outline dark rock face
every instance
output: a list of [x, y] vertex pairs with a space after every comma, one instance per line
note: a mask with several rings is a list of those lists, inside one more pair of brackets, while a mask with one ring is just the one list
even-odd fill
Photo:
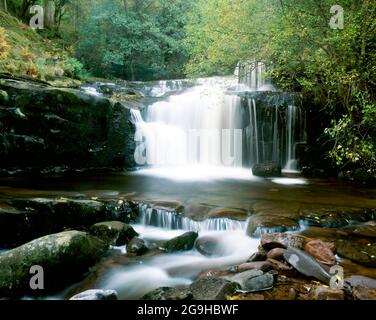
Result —
[[168, 252], [185, 251], [191, 250], [194, 246], [195, 242], [199, 235], [195, 232], [188, 232], [178, 237], [172, 239], [167, 242], [164, 246], [164, 247]]
[[193, 295], [189, 288], [177, 288], [163, 287], [158, 289], [157, 289], [145, 295], [142, 299], [143, 300], [147, 300], [160, 301], [165, 300], [169, 301], [173, 300], [178, 301], [186, 301], [191, 300], [193, 299]]
[[105, 221], [119, 220], [129, 223], [132, 217], [137, 213], [131, 203], [124, 201], [109, 201], [103, 202], [91, 200], [61, 199], [35, 198], [31, 199], [14, 199], [7, 205], [0, 204], [0, 247], [5, 248], [12, 248], [37, 238], [48, 234], [60, 232], [66, 229], [87, 229], [94, 224]]
[[144, 240], [141, 239], [136, 237], [137, 238], [134, 238], [128, 243], [127, 248], [127, 253], [131, 255], [140, 256], [144, 254], [148, 251], [148, 249], [144, 241]]
[[337, 241], [337, 251], [340, 256], [344, 257], [363, 265], [375, 268], [376, 266], [376, 243], [370, 241], [366, 239], [353, 239], [349, 240], [341, 240]]
[[94, 225], [90, 228], [90, 233], [95, 236], [99, 238], [110, 245], [120, 246], [128, 244], [134, 237], [138, 236], [138, 233], [130, 226], [124, 223], [117, 221], [111, 221], [109, 222], [104, 222], [98, 223]]
[[115, 168], [134, 167], [134, 126], [131, 122], [131, 111], [118, 103], [73, 89], [63, 89], [51, 87], [42, 84], [10, 79], [0, 79], [0, 89], [7, 93], [8, 99], [0, 102], [0, 166], [8, 172], [23, 172], [40, 173], [52, 167], [59, 167], [63, 170]]
[[201, 279], [194, 282], [190, 287], [193, 294], [194, 300], [225, 300], [227, 295], [231, 295], [240, 287], [237, 283], [222, 279], [214, 278], [209, 279]]
[[266, 162], [268, 163], [263, 163], [257, 164], [252, 167], [252, 171], [253, 175], [260, 177], [280, 177], [282, 174], [282, 167], [278, 163], [270, 162]]
[[29, 269], [34, 266], [42, 266], [44, 273], [44, 281], [45, 289], [43, 293], [51, 292], [60, 289], [79, 279], [94, 263], [98, 261], [108, 248], [104, 242], [83, 232], [75, 231], [69, 231], [50, 235], [40, 238], [0, 255], [0, 297], [10, 297], [33, 293], [30, 287], [30, 280], [32, 276]]

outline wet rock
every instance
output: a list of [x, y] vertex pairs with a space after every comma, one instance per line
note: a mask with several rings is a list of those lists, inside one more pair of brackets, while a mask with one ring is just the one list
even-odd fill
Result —
[[366, 286], [360, 285], [355, 287], [352, 290], [352, 295], [353, 299], [358, 300], [376, 300], [376, 289], [370, 288]]
[[245, 284], [248, 279], [260, 276], [264, 274], [264, 272], [260, 270], [254, 269], [253, 270], [249, 270], [244, 272], [242, 272], [230, 277], [226, 277], [227, 280], [238, 283], [242, 289], [245, 289]]
[[187, 233], [172, 239], [166, 242], [165, 246], [164, 244], [164, 248], [167, 252], [186, 251], [191, 250], [194, 246], [195, 242], [198, 237], [198, 233], [194, 232], [187, 232]]
[[286, 233], [272, 233], [270, 234], [266, 234], [262, 236], [260, 243], [263, 248], [267, 250], [271, 250], [275, 248], [282, 248], [293, 247], [302, 249], [306, 240], [305, 238], [300, 236]]
[[313, 277], [325, 283], [329, 283], [331, 276], [316, 260], [309, 255], [303, 251], [293, 247], [289, 247], [284, 255], [285, 260], [291, 265], [298, 271], [302, 274], [308, 277]]
[[174, 212], [179, 213], [183, 212], [184, 208], [183, 204], [181, 202], [172, 200], [173, 201], [152, 201], [149, 203], [151, 208], [158, 210], [161, 210]]
[[192, 293], [195, 300], [226, 300], [226, 297], [234, 294], [237, 289], [239, 289], [239, 285], [237, 283], [231, 282], [227, 280], [215, 278], [209, 279], [200, 279], [196, 281], [191, 284], [190, 289]]
[[94, 290], [89, 290], [78, 294], [69, 299], [70, 300], [88, 300], [92, 301], [105, 300], [118, 300], [118, 295], [116, 291], [112, 290], [96, 290], [92, 289]]
[[79, 279], [94, 263], [98, 261], [108, 248], [104, 242], [97, 238], [89, 235], [83, 232], [75, 231], [64, 232], [50, 235], [40, 238], [0, 255], [0, 296], [7, 297], [34, 293], [30, 288], [30, 268], [33, 266], [41, 266], [44, 271], [44, 280], [45, 288], [44, 292], [50, 292], [54, 290], [59, 289]]
[[5, 127], [2, 131], [3, 138], [0, 142], [0, 167], [11, 170], [32, 168], [34, 172], [41, 173], [45, 168], [57, 166], [66, 166], [70, 168], [79, 170], [93, 168], [93, 169], [135, 167], [134, 155], [135, 145], [134, 138], [135, 128], [131, 121], [131, 110], [119, 103], [115, 103], [109, 99], [88, 94], [78, 90], [57, 88], [43, 84], [19, 79], [10, 79], [2, 77], [0, 89], [7, 93], [9, 100], [0, 112], [1, 121]]
[[269, 262], [267, 261], [261, 261], [259, 262], [254, 262], [244, 263], [238, 266], [237, 269], [238, 272], [243, 272], [249, 270], [256, 269], [264, 271], [267, 271], [271, 269], [271, 266]]
[[287, 271], [292, 270], [292, 268], [284, 263], [280, 261], [273, 259], [269, 258], [267, 261], [271, 266], [274, 270], [279, 271]]
[[143, 240], [139, 238], [135, 237], [129, 242], [126, 248], [127, 250], [127, 254], [132, 255], [140, 256], [144, 254], [148, 251], [148, 248]]
[[283, 256], [286, 251], [286, 249], [280, 248], [275, 248], [271, 250], [267, 253], [267, 259], [270, 259], [279, 260], [283, 259]]
[[186, 301], [191, 300], [193, 299], [193, 295], [190, 289], [188, 288], [177, 288], [163, 287], [155, 290], [143, 296], [141, 300], [163, 301], [167, 300], [168, 301]]
[[220, 269], [211, 269], [202, 272], [198, 275], [198, 279], [216, 278], [226, 276], [231, 272], [229, 271], [228, 271]]
[[324, 242], [320, 240], [312, 240], [305, 244], [304, 250], [312, 256], [318, 261], [323, 264], [331, 266], [335, 265], [336, 261], [335, 255], [334, 254], [329, 246]]
[[259, 251], [253, 254], [252, 255], [247, 261], [248, 262], [254, 262], [265, 261], [267, 257], [266, 253], [262, 251]]
[[280, 177], [282, 174], [282, 167], [278, 163], [270, 162], [266, 162], [268, 163], [263, 163], [257, 164], [252, 167], [252, 172], [254, 176], [263, 177]]
[[343, 228], [342, 230], [354, 236], [364, 237], [371, 238], [376, 238], [376, 225], [364, 224], [365, 225], [350, 226], [352, 227]]
[[203, 255], [208, 256], [214, 256], [218, 254], [217, 250], [218, 248], [218, 239], [214, 237], [207, 236], [203, 236], [203, 237], [198, 238], [194, 246], [197, 250], [199, 252]]
[[112, 221], [110, 222], [104, 222], [98, 223], [94, 225], [90, 228], [90, 233], [104, 241], [110, 245], [119, 246], [125, 245], [129, 243], [134, 237], [138, 236], [137, 232], [130, 226], [124, 223], [117, 221]]
[[305, 208], [300, 211], [301, 221], [308, 226], [317, 226], [327, 228], [339, 228], [347, 226], [351, 223], [356, 222], [365, 222], [373, 219], [373, 212], [369, 210], [365, 209], [354, 208], [332, 207], [325, 207], [321, 208], [314, 207], [310, 208]]
[[265, 234], [272, 233], [281, 232], [294, 231], [299, 230], [300, 226], [298, 222], [290, 218], [282, 216], [266, 214], [257, 214], [253, 215], [247, 227], [247, 235], [251, 237], [260, 237]]
[[312, 291], [309, 297], [313, 300], [344, 300], [345, 298], [345, 294], [343, 290], [336, 289], [332, 289], [328, 287], [324, 286], [316, 286]]
[[273, 288], [274, 280], [274, 276], [268, 273], [252, 277], [245, 281], [244, 287], [242, 287], [243, 290], [250, 293], [255, 292], [269, 290]]
[[345, 282], [349, 283], [352, 287], [359, 286], [364, 286], [368, 287], [372, 289], [376, 289], [376, 279], [371, 278], [363, 276], [357, 275], [352, 275], [352, 276], [345, 278]]
[[376, 267], [376, 243], [360, 238], [361, 239], [341, 240], [337, 241], [337, 253], [341, 256], [349, 259], [366, 266], [372, 267]]
[[210, 210], [208, 214], [208, 218], [227, 218], [235, 220], [245, 221], [248, 217], [248, 213], [247, 210], [236, 208], [225, 208], [220, 207]]

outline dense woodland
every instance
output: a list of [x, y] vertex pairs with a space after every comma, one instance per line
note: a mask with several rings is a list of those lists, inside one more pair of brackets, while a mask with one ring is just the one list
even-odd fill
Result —
[[[15, 74], [24, 74], [48, 81], [59, 75], [82, 80], [89, 77], [118, 78], [129, 80], [149, 80], [232, 74], [238, 62], [263, 61], [268, 65], [268, 75], [281, 90], [302, 93], [319, 113], [324, 125], [318, 124], [320, 132], [319, 144], [327, 151], [326, 156], [338, 170], [351, 170], [366, 179], [376, 177], [376, 109], [375, 100], [376, 48], [375, 40], [376, 2], [371, 0], [301, 0], [116, 0], [0, 0], [0, 67], [0, 71]], [[43, 3], [45, 10], [45, 29], [34, 31], [25, 26], [31, 19], [30, 6]], [[332, 17], [331, 6], [340, 4], [344, 10], [344, 29], [334, 29], [329, 26]]]

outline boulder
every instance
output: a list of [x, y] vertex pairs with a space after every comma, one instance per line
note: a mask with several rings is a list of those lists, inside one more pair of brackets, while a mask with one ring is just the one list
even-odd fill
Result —
[[315, 300], [344, 300], [345, 298], [345, 294], [343, 290], [337, 289], [332, 289], [328, 287], [324, 286], [317, 286], [311, 291], [310, 295], [310, 299]]
[[0, 118], [4, 128], [0, 142], [0, 167], [14, 171], [14, 169], [27, 170], [31, 168], [38, 173], [49, 167], [66, 167], [77, 170], [129, 167], [135, 167], [134, 156], [135, 144], [134, 139], [135, 127], [131, 120], [131, 111], [122, 104], [113, 102], [109, 99], [89, 94], [78, 90], [52, 87], [45, 84], [19, 79], [2, 78], [0, 84], [0, 90], [5, 91], [8, 98], [6, 104], [2, 104], [0, 110]]
[[243, 272], [241, 272], [235, 275], [230, 277], [226, 277], [227, 280], [238, 283], [243, 290], [245, 288], [245, 284], [248, 279], [260, 276], [264, 274], [264, 272], [260, 270], [254, 269]]
[[239, 290], [239, 284], [223, 279], [213, 278], [208, 279], [200, 279], [196, 281], [191, 284], [190, 289], [193, 295], [194, 300], [226, 300], [226, 297], [233, 295], [238, 288]]
[[244, 287], [242, 287], [243, 290], [250, 293], [255, 292], [269, 290], [273, 288], [274, 280], [274, 279], [273, 275], [269, 273], [264, 273], [266, 274], [259, 275], [252, 277], [245, 281]]
[[350, 284], [352, 287], [359, 286], [364, 286], [368, 287], [372, 289], [376, 289], [376, 279], [371, 278], [363, 276], [357, 275], [353, 275], [346, 278], [345, 277], [345, 282]]
[[331, 266], [335, 265], [336, 261], [336, 258], [330, 247], [324, 242], [321, 240], [312, 240], [308, 242], [307, 242], [304, 248], [304, 250], [321, 263]]
[[305, 241], [306, 243], [306, 238], [297, 235], [285, 233], [272, 233], [270, 234], [266, 234], [262, 236], [260, 243], [263, 248], [267, 250], [270, 250], [276, 248], [282, 248], [293, 247], [302, 249], [304, 246]]
[[191, 250], [194, 246], [195, 242], [198, 237], [198, 233], [194, 232], [187, 232], [182, 235], [177, 237], [170, 240], [165, 243], [164, 248], [167, 252], [186, 251]]
[[358, 238], [356, 239], [351, 239], [341, 240], [337, 241], [337, 253], [341, 256], [349, 259], [363, 265], [370, 267], [376, 267], [376, 243], [366, 239]]
[[258, 262], [254, 262], [244, 263], [238, 266], [237, 269], [238, 272], [243, 272], [248, 270], [257, 269], [264, 271], [267, 271], [271, 269], [271, 266], [269, 262], [267, 261], [260, 261]]
[[93, 264], [97, 262], [109, 247], [104, 242], [97, 238], [83, 232], [75, 231], [68, 231], [50, 235], [35, 240], [15, 249], [6, 252], [0, 255], [0, 296], [7, 297], [17, 296], [27, 294], [38, 294], [38, 292], [33, 292], [30, 287], [30, 280], [32, 276], [30, 272], [31, 267], [36, 266], [42, 266], [44, 273], [44, 280], [45, 288], [43, 293], [50, 292], [61, 288], [79, 279]]
[[282, 167], [278, 163], [272, 162], [268, 162], [264, 163], [261, 163], [257, 164], [252, 167], [252, 172], [254, 176], [263, 177], [281, 177], [282, 175]]
[[299, 230], [300, 226], [298, 222], [291, 218], [277, 215], [273, 215], [262, 213], [256, 214], [252, 216], [247, 227], [247, 235], [251, 237], [260, 237], [265, 234], [270, 233], [293, 231]]
[[267, 256], [266, 252], [260, 251], [258, 251], [251, 255], [251, 257], [246, 261], [249, 262], [254, 262], [265, 261], [267, 258]]
[[110, 222], [104, 222], [98, 223], [94, 225], [90, 228], [90, 233], [95, 236], [99, 238], [110, 245], [118, 246], [122, 246], [127, 244], [135, 237], [139, 234], [130, 226], [124, 223], [117, 221], [112, 221]]
[[214, 256], [217, 254], [218, 244], [218, 239], [214, 237], [206, 236], [197, 239], [194, 246], [198, 252], [199, 252], [203, 255], [208, 256]]
[[188, 301], [193, 299], [193, 295], [190, 289], [188, 288], [177, 288], [163, 287], [155, 290], [143, 296], [141, 300], [164, 301]]
[[127, 250], [127, 254], [133, 255], [140, 256], [144, 254], [148, 251], [148, 247], [147, 247], [145, 242], [141, 239], [136, 237], [129, 242], [126, 248]]
[[267, 259], [270, 259], [279, 260], [283, 259], [283, 256], [286, 251], [286, 249], [280, 248], [275, 248], [271, 250], [267, 253]]
[[96, 290], [92, 289], [94, 290], [88, 290], [84, 292], [78, 294], [69, 299], [70, 300], [88, 300], [92, 301], [105, 300], [118, 300], [118, 295], [116, 291], [112, 290]]

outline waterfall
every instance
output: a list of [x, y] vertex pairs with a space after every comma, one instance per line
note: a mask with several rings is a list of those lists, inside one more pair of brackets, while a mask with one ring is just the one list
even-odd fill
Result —
[[245, 230], [246, 222], [234, 220], [227, 218], [217, 218], [207, 219], [203, 221], [196, 221], [189, 218], [178, 215], [176, 212], [159, 209], [150, 208], [147, 204], [140, 204], [139, 207], [141, 219], [140, 220], [142, 225], [159, 227], [159, 228], [171, 230], [183, 230], [199, 232], [208, 231], [212, 231]]
[[[297, 162], [296, 145], [305, 139], [305, 115], [301, 108], [296, 105], [291, 95], [275, 92], [264, 92], [249, 90], [244, 92], [244, 87], [239, 86], [236, 78], [218, 78], [199, 79], [190, 87], [186, 85], [184, 89], [148, 105], [142, 113], [138, 110], [132, 110], [132, 120], [136, 125], [137, 131], [136, 135], [138, 164], [164, 168], [202, 166], [211, 167], [244, 167], [248, 168], [257, 163], [274, 161], [279, 163], [287, 170], [297, 170]], [[259, 87], [266, 85], [266, 80], [261, 76], [265, 69], [264, 65], [260, 64], [252, 72], [251, 86]], [[180, 81], [176, 86], [170, 84], [171, 89], [181, 86]]]

